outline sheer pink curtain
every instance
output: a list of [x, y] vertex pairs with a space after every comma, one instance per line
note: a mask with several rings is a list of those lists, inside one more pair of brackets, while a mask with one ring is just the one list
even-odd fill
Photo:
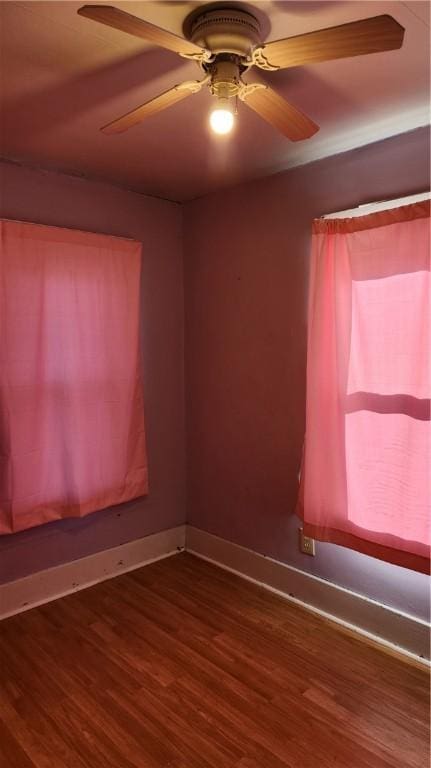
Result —
[[147, 493], [147, 472], [142, 389], [139, 355], [139, 306], [141, 247], [138, 243], [119, 238], [24, 223], [1, 221], [0, 289], [0, 533], [9, 533], [65, 517], [80, 516]]
[[299, 506], [306, 534], [318, 539], [343, 545], [390, 562], [424, 572], [429, 572], [430, 536], [430, 320], [430, 263], [429, 224], [429, 201], [354, 219], [315, 220], [313, 228], [309, 312], [307, 380], [306, 433]]

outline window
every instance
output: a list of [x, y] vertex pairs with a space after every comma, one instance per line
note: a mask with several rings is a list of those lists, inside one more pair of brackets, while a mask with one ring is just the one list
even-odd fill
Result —
[[429, 200], [355, 218], [318, 220], [314, 223], [310, 293], [307, 377], [307, 422], [300, 502], [305, 531], [316, 538], [341, 544], [400, 565], [428, 572], [430, 536], [430, 307]]
[[147, 476], [142, 387], [139, 356], [139, 305], [141, 244], [119, 238], [23, 223], [2, 221], [0, 265], [1, 316], [0, 339], [0, 533], [9, 533], [64, 517], [79, 516], [147, 493]]

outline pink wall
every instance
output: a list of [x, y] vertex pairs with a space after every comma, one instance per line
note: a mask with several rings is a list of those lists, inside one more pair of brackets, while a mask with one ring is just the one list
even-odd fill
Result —
[[185, 206], [186, 401], [187, 405], [188, 521], [200, 528], [310, 572], [419, 617], [426, 617], [429, 601], [428, 578], [333, 545], [318, 543], [315, 559], [299, 553], [297, 543], [298, 520], [294, 516], [304, 428], [307, 275], [311, 219], [324, 213], [345, 209], [364, 202], [395, 197], [426, 190], [429, 184], [429, 134], [425, 128], [414, 132], [193, 201]]
[[[190, 523], [423, 618], [428, 610], [427, 578], [331, 545], [318, 544], [314, 560], [298, 553], [294, 510], [304, 425], [306, 303], [310, 221], [315, 216], [368, 201], [423, 191], [428, 186], [428, 130], [424, 129], [263, 180], [215, 194], [184, 206], [186, 338], [188, 517]], [[0, 539], [0, 583], [185, 522], [184, 318], [181, 207], [95, 182], [3, 164], [1, 174], [0, 216], [132, 237], [144, 244], [142, 322], [150, 493], [148, 498], [75, 520], [54, 523]]]
[[147, 498], [93, 514], [81, 520], [68, 520], [39, 527], [14, 535], [0, 537], [0, 582], [14, 579], [32, 572], [81, 557], [185, 522], [184, 338], [183, 273], [181, 234], [181, 209], [178, 205], [132, 193], [110, 186], [52, 173], [33, 171], [10, 164], [2, 164], [0, 216], [131, 237], [143, 242], [142, 311], [142, 326], [146, 423], [150, 492]]

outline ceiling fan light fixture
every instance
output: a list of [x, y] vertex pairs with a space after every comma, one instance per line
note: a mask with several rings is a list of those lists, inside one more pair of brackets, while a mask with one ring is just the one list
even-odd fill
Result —
[[210, 126], [213, 132], [219, 135], [225, 135], [231, 132], [234, 125], [234, 111], [228, 98], [219, 98], [215, 107], [210, 114]]
[[77, 10], [80, 16], [142, 39], [197, 62], [206, 75], [202, 80], [180, 83], [103, 127], [104, 134], [119, 133], [207, 86], [218, 102], [210, 114], [210, 126], [216, 134], [229, 134], [234, 125], [236, 99], [239, 98], [258, 115], [292, 141], [301, 141], [314, 135], [319, 129], [318, 125], [283, 98], [268, 85], [242, 81], [242, 74], [255, 66], [269, 71], [399, 49], [403, 45], [404, 29], [394, 18], [385, 14], [268, 42], [256, 18], [245, 9], [233, 8], [231, 3], [226, 7], [209, 7], [207, 2], [187, 16], [183, 26], [184, 38], [117, 8], [106, 5], [86, 5]]

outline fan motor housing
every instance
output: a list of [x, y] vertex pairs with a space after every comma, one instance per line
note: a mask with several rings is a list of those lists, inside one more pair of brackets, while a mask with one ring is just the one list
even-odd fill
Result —
[[208, 65], [207, 70], [211, 76], [211, 82], [210, 89], [212, 94], [220, 98], [229, 98], [238, 94], [241, 85], [240, 68], [237, 56], [230, 54], [222, 54], [217, 56], [215, 62]]
[[245, 11], [228, 8], [208, 11], [204, 11], [193, 19], [188, 37], [191, 41], [215, 54], [229, 53], [248, 58], [253, 50], [261, 41], [260, 26], [258, 20], [251, 14]]

